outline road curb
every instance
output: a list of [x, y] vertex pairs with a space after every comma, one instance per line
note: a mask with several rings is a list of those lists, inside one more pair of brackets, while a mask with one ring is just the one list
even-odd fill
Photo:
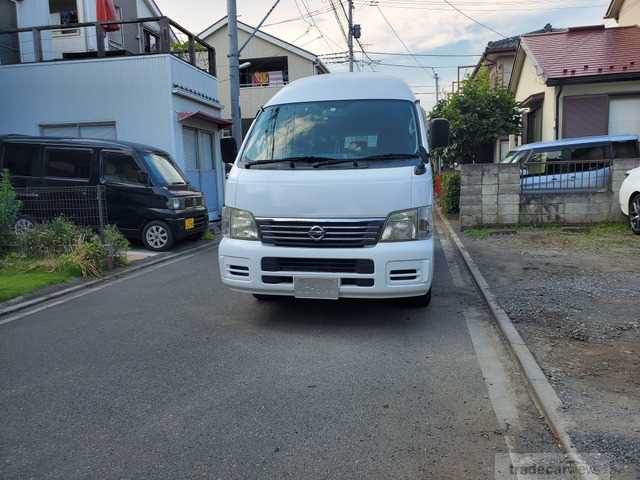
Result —
[[568, 432], [573, 422], [562, 413], [562, 404], [557, 394], [548, 380], [508, 315], [501, 307], [480, 270], [444, 214], [437, 208], [437, 215], [445, 226], [491, 311], [509, 345], [528, 384], [530, 395], [569, 458], [578, 468], [579, 478], [586, 480], [598, 480], [598, 476], [592, 473], [587, 463], [582, 457], [575, 447]]
[[59, 298], [72, 293], [93, 287], [111, 280], [116, 279], [161, 263], [217, 246], [219, 242], [208, 242], [206, 244], [183, 250], [172, 254], [164, 255], [158, 258], [143, 260], [139, 263], [122, 269], [118, 271], [93, 280], [88, 281], [47, 294], [39, 296], [20, 302], [0, 308], [0, 318], [15, 313], [51, 300]]

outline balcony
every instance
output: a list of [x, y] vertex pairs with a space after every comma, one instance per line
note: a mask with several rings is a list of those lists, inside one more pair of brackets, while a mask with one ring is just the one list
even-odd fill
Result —
[[13, 50], [17, 50], [10, 64], [54, 62], [120, 57], [143, 56], [169, 54], [215, 77], [215, 50], [201, 39], [166, 16], [104, 22], [88, 22], [38, 26], [0, 31], [0, 45], [11, 45]]

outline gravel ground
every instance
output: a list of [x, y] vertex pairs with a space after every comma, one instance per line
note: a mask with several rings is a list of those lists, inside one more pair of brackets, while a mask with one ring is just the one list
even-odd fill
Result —
[[475, 235], [471, 232], [463, 235], [463, 240], [489, 282], [503, 307], [511, 317], [559, 395], [569, 416], [575, 420], [574, 442], [582, 452], [601, 452], [610, 459], [614, 478], [633, 478], [640, 473], [640, 310], [640, 239], [620, 230], [607, 231], [599, 238], [588, 231], [567, 233], [557, 229], [541, 230], [522, 230], [506, 235]]

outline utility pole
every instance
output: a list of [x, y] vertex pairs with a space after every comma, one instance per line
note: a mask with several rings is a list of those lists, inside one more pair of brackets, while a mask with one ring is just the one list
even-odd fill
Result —
[[353, 72], [354, 63], [353, 40], [354, 33], [353, 26], [353, 0], [348, 0], [348, 45], [349, 67], [349, 71]]
[[237, 27], [237, 13], [236, 0], [227, 0], [228, 35], [229, 37], [229, 51], [228, 55], [229, 61], [229, 71], [230, 105], [232, 124], [232, 135], [236, 142], [239, 148], [242, 141], [242, 135], [241, 116], [239, 99], [240, 95], [239, 68], [238, 38]]
[[435, 94], [436, 104], [438, 103], [440, 99], [439, 82], [439, 76], [437, 72], [434, 72], [435, 86]]

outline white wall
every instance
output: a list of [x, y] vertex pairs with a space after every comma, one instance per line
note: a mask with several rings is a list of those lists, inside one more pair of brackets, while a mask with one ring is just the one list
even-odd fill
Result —
[[640, 25], [640, 0], [625, 0], [619, 14], [618, 23], [622, 26], [636, 25]]
[[543, 141], [555, 140], [555, 88], [546, 86], [544, 79], [537, 71], [535, 65], [527, 55], [524, 62], [520, 78], [515, 93], [516, 101], [521, 102], [534, 94], [545, 93], [543, 107], [542, 138]]

